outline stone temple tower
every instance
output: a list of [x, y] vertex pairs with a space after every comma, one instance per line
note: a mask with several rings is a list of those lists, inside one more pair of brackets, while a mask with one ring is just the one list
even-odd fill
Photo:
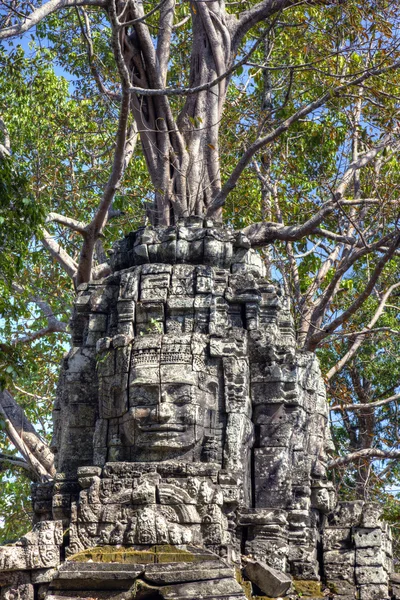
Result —
[[243, 234], [195, 217], [169, 228], [141, 228], [117, 244], [111, 259], [112, 276], [80, 286], [72, 317], [72, 347], [62, 366], [54, 415], [54, 448], [58, 472], [53, 483], [35, 485], [33, 496], [35, 519], [33, 530], [14, 544], [0, 547], [0, 600], [145, 599], [186, 600], [322, 597], [322, 588], [329, 588], [331, 598], [369, 600], [389, 598], [389, 574], [391, 570], [391, 536], [375, 505], [358, 502], [338, 504], [326, 473], [327, 456], [331, 448], [325, 390], [315, 355], [297, 351], [289, 303], [279, 286], [271, 282], [260, 257]]

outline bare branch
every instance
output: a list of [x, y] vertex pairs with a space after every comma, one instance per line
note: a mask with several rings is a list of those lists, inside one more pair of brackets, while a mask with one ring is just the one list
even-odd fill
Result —
[[111, 268], [109, 264], [107, 263], [103, 263], [93, 268], [92, 271], [91, 278], [95, 280], [102, 279], [100, 278], [106, 277], [111, 274]]
[[291, 260], [293, 259], [297, 260], [303, 258], [304, 258], [309, 255], [314, 253], [318, 247], [322, 242], [322, 240], [319, 240], [307, 251], [303, 253], [295, 255], [292, 252], [291, 255]]
[[[151, 16], [161, 8], [166, 1], [167, 0], [162, 0], [147, 13], [142, 15], [142, 16], [136, 18], [125, 22], [121, 22], [117, 19], [116, 23], [117, 25], [117, 29], [122, 28], [129, 27], [135, 24], [144, 22]], [[125, 5], [127, 6], [130, 4], [128, 3]]]
[[129, 160], [133, 153], [137, 137], [137, 132], [133, 124], [131, 131], [135, 133], [129, 140], [127, 134], [127, 126], [130, 109], [130, 95], [124, 91], [122, 96], [119, 122], [116, 139], [116, 145], [112, 170], [110, 175], [97, 211], [92, 221], [86, 228], [87, 235], [85, 236], [81, 252], [77, 276], [77, 285], [90, 280], [92, 268], [94, 250], [96, 241], [101, 234], [107, 222], [108, 214], [109, 209], [112, 203], [116, 192], [120, 185], [125, 170]]
[[[30, 342], [45, 336], [50, 333], [61, 332], [65, 332], [67, 328], [66, 324], [55, 317], [53, 310], [49, 304], [44, 300], [35, 295], [28, 294], [29, 301], [35, 303], [41, 311], [42, 315], [46, 318], [48, 323], [47, 327], [43, 328], [39, 330], [14, 339], [11, 345], [16, 346], [17, 344]], [[14, 282], [12, 284], [12, 289], [19, 294], [23, 294], [24, 290], [21, 286]]]
[[165, 86], [167, 78], [168, 62], [169, 62], [171, 43], [171, 39], [173, 28], [173, 24], [175, 4], [175, 0], [164, 0], [160, 12], [159, 33], [156, 52], [158, 63], [159, 73], [162, 84]]
[[338, 242], [343, 242], [352, 245], [356, 242], [355, 238], [350, 236], [342, 236], [318, 227], [330, 213], [331, 214], [338, 206], [351, 206], [369, 204], [362, 199], [355, 201], [346, 201], [333, 199], [326, 202], [319, 211], [314, 214], [309, 220], [300, 225], [290, 225], [286, 226], [280, 223], [274, 222], [264, 222], [254, 223], [242, 229], [242, 231], [249, 239], [253, 247], [262, 247], [277, 240], [284, 241], [296, 241], [311, 235], [326, 237]]
[[[302, 107], [284, 121], [274, 130], [265, 136], [260, 137], [247, 148], [233, 170], [225, 184], [208, 209], [207, 216], [211, 216], [224, 205], [227, 196], [235, 187], [239, 178], [254, 156], [261, 148], [275, 141], [278, 137], [284, 133], [296, 122], [304, 118], [318, 108], [324, 105], [330, 100], [340, 97], [350, 86], [358, 85], [369, 78], [400, 67], [400, 60], [391, 65], [391, 66], [379, 69], [368, 69], [359, 77], [342, 85], [330, 89], [318, 99]], [[348, 179], [349, 175], [369, 162], [375, 157], [377, 153], [385, 147], [383, 140], [375, 148], [368, 152], [350, 165], [348, 171], [345, 173], [342, 182], [337, 191], [339, 199], [349, 182]], [[388, 146], [387, 140], [388, 136], [384, 137], [385, 142]]]
[[41, 230], [43, 236], [42, 240], [44, 245], [50, 252], [55, 259], [62, 267], [71, 278], [74, 278], [77, 272], [78, 266], [77, 264], [67, 253], [46, 229], [42, 227]]
[[370, 332], [382, 314], [386, 304], [387, 300], [394, 290], [400, 286], [400, 282], [393, 285], [385, 292], [373, 317], [367, 326], [359, 333], [348, 351], [338, 362], [335, 366], [330, 369], [326, 375], [326, 379], [329, 381], [335, 374], [339, 372], [350, 359], [354, 356], [358, 349], [366, 338], [366, 334]]
[[85, 235], [86, 231], [86, 224], [73, 218], [53, 212], [50, 212], [46, 219], [46, 222], [56, 222], [67, 227], [72, 230]]
[[400, 400], [400, 393], [390, 397], [386, 399], [369, 403], [361, 404], [351, 404], [347, 405], [345, 404], [341, 405], [337, 404], [330, 407], [329, 411], [338, 411], [342, 412], [349, 411], [362, 411], [367, 409], [371, 409], [389, 404], [396, 401]]
[[4, 143], [0, 143], [0, 158], [7, 156], [10, 156], [11, 152], [11, 148], [10, 137], [8, 130], [2, 117], [0, 115], [0, 131], [2, 132], [4, 140]]
[[[391, 259], [399, 245], [400, 241], [400, 236], [397, 234], [389, 249], [377, 263], [373, 272], [362, 293], [360, 293], [353, 303], [336, 318], [328, 324], [324, 326], [323, 331], [319, 331], [310, 337], [308, 349], [313, 350], [326, 336], [348, 320], [348, 318], [358, 310], [369, 296], [373, 289], [382, 271], [389, 260]], [[321, 314], [321, 306], [317, 307], [316, 311]], [[328, 293], [325, 302], [325, 304], [328, 297]], [[314, 318], [313, 322], [317, 322]]]
[[113, 164], [111, 172], [98, 208], [91, 222], [85, 228], [83, 243], [76, 275], [77, 285], [90, 280], [92, 274], [93, 258], [96, 243], [106, 224], [109, 216], [109, 212], [117, 190], [121, 183], [123, 175], [134, 152], [138, 136], [137, 126], [134, 122], [128, 129], [128, 122], [130, 111], [131, 99], [130, 95], [126, 90], [130, 83], [130, 76], [126, 66], [122, 52], [120, 36], [118, 29], [118, 21], [115, 2], [110, 3], [110, 17], [112, 25], [112, 43], [115, 57], [122, 83], [123, 92], [122, 93], [118, 127], [117, 131]]
[[[364, 329], [359, 331], [351, 332], [353, 331], [347, 332], [335, 332], [330, 334], [337, 337], [348, 338], [353, 338], [359, 335], [367, 336], [375, 334], [381, 332], [391, 333], [395, 335], [400, 335], [400, 331], [389, 327], [378, 327], [368, 330]], [[386, 305], [388, 308], [392, 307], [399, 311], [399, 307], [395, 307], [388, 304]]]
[[341, 199], [353, 177], [355, 172], [371, 163], [378, 154], [380, 152], [392, 144], [397, 144], [397, 140], [393, 143], [393, 133], [384, 136], [382, 140], [373, 148], [351, 163], [345, 172], [340, 182], [333, 193], [333, 198], [324, 204], [321, 209], [317, 212], [307, 221], [301, 225], [291, 226], [285, 226], [279, 223], [267, 222], [255, 223], [243, 229], [243, 233], [250, 239], [253, 247], [263, 246], [276, 240], [289, 241], [295, 241], [310, 235], [321, 235], [339, 242], [354, 244], [355, 240], [353, 236], [339, 236], [319, 227], [325, 218], [338, 207], [352, 206], [374, 204], [380, 202], [375, 199], [369, 199], [343, 200]]
[[189, 15], [188, 15], [182, 19], [182, 20], [177, 23], [173, 25], [173, 29], [174, 31], [178, 29], [188, 22], [190, 20], [191, 16]]
[[[125, 150], [125, 154], [123, 170], [125, 171], [129, 164], [131, 160], [135, 150], [138, 139], [138, 131], [136, 122], [135, 121], [129, 126], [128, 130], [126, 143]], [[111, 219], [125, 213], [113, 210], [111, 205], [108, 211], [108, 221]]]
[[20, 23], [6, 28], [0, 31], [0, 40], [6, 39], [23, 34], [24, 33], [36, 25], [49, 15], [62, 9], [81, 6], [97, 6], [106, 8], [107, 4], [106, 0], [51, 0], [36, 9]]
[[356, 238], [349, 236], [340, 235], [325, 229], [321, 228], [316, 228], [313, 233], [315, 235], [320, 235], [328, 239], [330, 239], [338, 243], [343, 243], [347, 245], [353, 245], [357, 242]]
[[52, 398], [38, 395], [39, 394], [33, 394], [29, 392], [18, 386], [13, 382], [13, 387], [18, 391], [23, 394], [36, 399], [48, 401], [52, 400]]
[[303, 3], [295, 0], [264, 0], [248, 10], [241, 13], [239, 19], [234, 26], [234, 32], [232, 38], [232, 47], [234, 51], [236, 51], [247, 32], [255, 25], [266, 19], [272, 15], [278, 13], [291, 6], [302, 4]]
[[47, 444], [41, 440], [33, 426], [26, 417], [25, 413], [7, 390], [0, 392], [0, 414], [3, 418], [6, 432], [12, 442], [18, 451], [30, 465], [40, 481], [50, 479], [55, 476], [54, 458], [53, 454]]
[[25, 470], [30, 478], [35, 481], [37, 480], [37, 474], [33, 470], [30, 464], [24, 460], [19, 458], [15, 456], [9, 455], [0, 452], [0, 471], [2, 470], [16, 468]]
[[366, 448], [332, 460], [328, 463], [327, 467], [331, 469], [357, 461], [362, 458], [378, 458], [383, 459], [396, 458], [400, 458], [400, 450], [390, 450], [386, 451], [374, 448]]
[[57, 321], [57, 323], [52, 323], [45, 327], [37, 331], [31, 332], [21, 337], [15, 338], [12, 342], [13, 346], [26, 343], [31, 342], [46, 336], [52, 333], [64, 333], [67, 329], [67, 325], [61, 321]]
[[[95, 81], [100, 94], [104, 95], [115, 100], [120, 100], [120, 94], [113, 92], [105, 87], [95, 62], [95, 56], [91, 31], [90, 20], [84, 8], [79, 11], [78, 7], [76, 7], [77, 14], [82, 34], [85, 40], [87, 47], [87, 51], [89, 66], [93, 77]], [[81, 12], [85, 22], [85, 26], [82, 22], [80, 12]]]

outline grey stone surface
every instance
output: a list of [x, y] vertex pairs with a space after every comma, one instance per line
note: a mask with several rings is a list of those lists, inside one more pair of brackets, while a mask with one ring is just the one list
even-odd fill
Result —
[[[337, 503], [332, 484], [327, 481], [326, 467], [331, 446], [325, 390], [317, 359], [312, 353], [297, 351], [289, 303], [279, 286], [268, 279], [268, 268], [243, 234], [196, 218], [168, 228], [143, 228], [126, 236], [115, 248], [111, 260], [112, 276], [79, 287], [71, 321], [72, 348], [63, 362], [53, 415], [57, 472], [54, 482], [34, 486], [33, 504], [37, 526], [16, 544], [0, 548], [0, 599], [12, 596], [3, 574], [27, 573], [28, 580], [14, 581], [15, 593], [28, 599], [32, 588], [39, 598], [76, 598], [80, 587], [83, 599], [96, 589], [96, 598], [122, 598], [121, 586], [156, 590], [159, 598], [245, 598], [231, 570], [242, 567], [242, 554], [273, 569], [301, 580], [319, 581], [321, 574], [338, 585], [338, 598], [358, 593], [372, 598], [386, 586], [391, 565], [391, 535], [376, 505], [359, 502]], [[274, 594], [272, 578], [263, 593]], [[70, 560], [79, 552], [81, 564]]]
[[246, 564], [244, 571], [247, 578], [259, 587], [262, 592], [271, 597], [276, 598], [285, 595], [289, 589], [292, 583], [292, 578], [284, 573], [275, 569], [260, 561], [253, 561], [249, 560]]

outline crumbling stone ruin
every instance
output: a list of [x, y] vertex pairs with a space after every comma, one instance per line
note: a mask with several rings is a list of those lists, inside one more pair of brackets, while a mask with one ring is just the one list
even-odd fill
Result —
[[329, 588], [331, 599], [383, 600], [390, 597], [391, 535], [376, 505], [359, 502], [338, 503], [326, 473], [327, 455], [331, 449], [325, 389], [316, 357], [311, 353], [297, 351], [288, 300], [279, 286], [271, 282], [260, 257], [242, 234], [195, 217], [170, 228], [142, 228], [117, 244], [111, 258], [112, 276], [80, 286], [72, 318], [72, 348], [63, 363], [55, 408], [53, 448], [58, 461], [55, 481], [34, 486], [33, 501], [36, 522], [32, 531], [16, 543], [0, 548], [0, 600], [145, 599], [186, 600], [323, 597], [322, 589]]

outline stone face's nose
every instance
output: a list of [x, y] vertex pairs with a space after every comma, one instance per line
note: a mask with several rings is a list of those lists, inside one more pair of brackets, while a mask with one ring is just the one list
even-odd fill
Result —
[[160, 397], [160, 401], [158, 407], [158, 416], [160, 421], [165, 422], [169, 420], [172, 416], [172, 409], [171, 405], [168, 400], [168, 396], [166, 392], [163, 392]]

